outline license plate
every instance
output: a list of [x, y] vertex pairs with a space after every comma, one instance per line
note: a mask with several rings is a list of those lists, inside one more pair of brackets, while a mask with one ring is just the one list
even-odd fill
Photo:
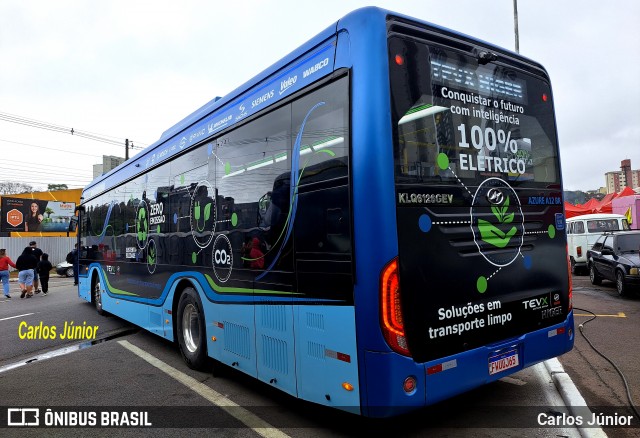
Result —
[[506, 352], [505, 352], [489, 357], [489, 374], [492, 375], [506, 370], [512, 368], [519, 366], [519, 359], [517, 350], [511, 350]]

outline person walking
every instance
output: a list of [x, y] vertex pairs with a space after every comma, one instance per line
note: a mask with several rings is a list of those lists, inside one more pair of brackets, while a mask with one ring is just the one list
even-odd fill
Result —
[[71, 263], [73, 266], [74, 282], [74, 286], [78, 285], [79, 256], [79, 252], [78, 243], [76, 243], [73, 250], [67, 255], [67, 263]]
[[[36, 257], [36, 261], [39, 262], [40, 261], [43, 254], [43, 252], [39, 247], [38, 249], [37, 244], [34, 240], [29, 243], [29, 247], [31, 248], [32, 254]], [[35, 290], [34, 290], [36, 294], [40, 293], [41, 291], [39, 287], [39, 277], [38, 273], [34, 268], [34, 273], [33, 286]]]
[[42, 288], [42, 292], [44, 296], [48, 295], [49, 283], [50, 272], [53, 267], [51, 263], [48, 259], [48, 254], [43, 252], [41, 259], [38, 263], [36, 270], [39, 276]]
[[33, 295], [33, 280], [35, 268], [37, 267], [38, 262], [32, 252], [32, 247], [26, 247], [16, 261], [16, 267], [19, 272], [18, 281], [21, 291], [21, 298], [31, 298]]
[[9, 256], [6, 255], [6, 249], [2, 248], [0, 251], [0, 280], [3, 286], [3, 290], [5, 297], [9, 299], [11, 298], [10, 293], [9, 281], [10, 279], [9, 267], [17, 268], [16, 266]]

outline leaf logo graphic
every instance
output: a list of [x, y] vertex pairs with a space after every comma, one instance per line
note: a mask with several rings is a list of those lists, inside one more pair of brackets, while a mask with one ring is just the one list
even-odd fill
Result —
[[156, 260], [156, 253], [155, 246], [151, 246], [148, 252], [147, 259], [148, 264], [152, 264], [151, 265], [155, 264]]
[[138, 212], [137, 223], [137, 236], [139, 241], [145, 241], [147, 237], [148, 227], [146, 220], [146, 212], [144, 208], [140, 208]]
[[[489, 221], [478, 219], [478, 227], [483, 241], [498, 248], [505, 248], [517, 230], [515, 226], [512, 226], [506, 233]], [[514, 221], [514, 213], [507, 214], [510, 203], [509, 197], [508, 196], [502, 206], [493, 206], [490, 208], [500, 224], [508, 224]]]

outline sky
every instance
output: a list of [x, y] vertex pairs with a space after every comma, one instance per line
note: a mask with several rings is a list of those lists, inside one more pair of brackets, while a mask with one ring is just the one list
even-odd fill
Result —
[[[0, 0], [0, 181], [17, 181], [45, 191], [47, 184], [67, 184], [69, 188], [81, 188], [93, 179], [93, 164], [101, 164], [103, 155], [125, 156], [125, 138], [133, 142], [130, 157], [158, 139], [164, 131], [217, 96], [224, 96], [354, 9], [365, 6], [377, 6], [437, 24], [515, 51], [514, 20], [514, 0], [444, 0], [392, 1], [324, 0], [320, 2], [301, 2], [297, 0], [246, 0], [239, 2], [194, 0], [168, 1]], [[519, 53], [544, 65], [550, 75], [554, 97], [565, 190], [594, 190], [605, 185], [604, 173], [619, 170], [622, 159], [631, 159], [633, 169], [640, 169], [640, 2], [634, 0], [517, 0]]]

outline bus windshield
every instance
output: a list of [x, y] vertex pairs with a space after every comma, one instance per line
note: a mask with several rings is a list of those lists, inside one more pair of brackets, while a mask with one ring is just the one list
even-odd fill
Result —
[[396, 178], [399, 183], [435, 181], [456, 185], [458, 178], [473, 185], [493, 176], [508, 180], [512, 185], [545, 186], [559, 183], [559, 174], [555, 126], [549, 84], [516, 68], [498, 64], [480, 64], [477, 59], [445, 49], [398, 38], [391, 38], [390, 49], [400, 57], [395, 61], [404, 63], [406, 77], [392, 77], [394, 113], [397, 119]]

